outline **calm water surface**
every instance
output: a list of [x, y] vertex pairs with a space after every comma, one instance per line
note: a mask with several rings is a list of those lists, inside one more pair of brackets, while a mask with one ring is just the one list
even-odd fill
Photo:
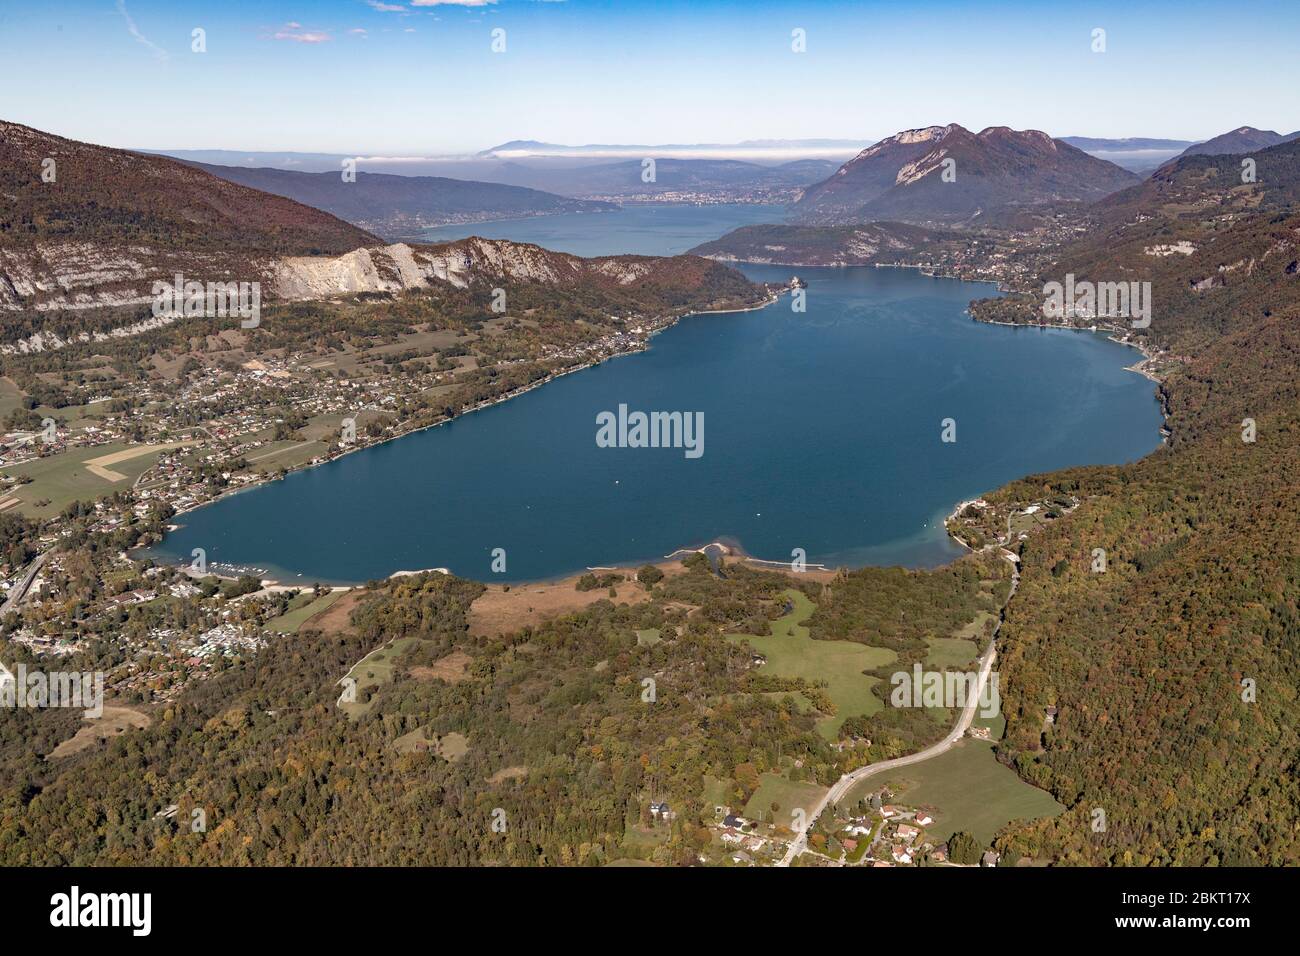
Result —
[[[961, 552], [944, 534], [943, 519], [956, 503], [1026, 474], [1080, 464], [1121, 463], [1141, 457], [1159, 445], [1160, 413], [1150, 381], [1123, 369], [1139, 355], [1096, 334], [976, 324], [963, 312], [970, 299], [991, 294], [992, 286], [929, 278], [902, 269], [797, 269], [809, 282], [806, 313], [793, 313], [789, 296], [761, 311], [690, 317], [655, 338], [651, 348], [557, 380], [509, 402], [233, 496], [177, 519], [185, 525], [154, 551], [160, 558], [188, 562], [192, 548], [206, 548], [208, 560], [264, 568], [286, 581], [358, 582], [403, 570], [442, 566], [467, 577], [513, 581], [553, 577], [595, 566], [657, 559], [679, 547], [724, 538], [761, 557], [785, 561], [800, 547], [812, 563], [925, 565], [940, 564]], [[756, 207], [654, 207], [652, 222], [644, 206], [619, 213], [525, 220], [517, 230], [498, 222], [502, 235], [576, 253], [675, 252], [725, 231], [723, 220], [753, 214]], [[596, 416], [624, 404], [633, 410], [704, 412], [704, 455], [688, 460], [681, 449], [600, 448], [595, 444]], [[755, 279], [786, 281], [789, 267], [746, 266]], [[507, 550], [507, 574], [490, 574], [492, 550]], [[941, 421], [957, 422], [957, 442], [941, 443]], [[699, 235], [701, 210], [714, 217], [710, 235]]]

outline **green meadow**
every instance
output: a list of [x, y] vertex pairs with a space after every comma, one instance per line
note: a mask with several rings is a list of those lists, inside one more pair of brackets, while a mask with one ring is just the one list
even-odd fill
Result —
[[[744, 807], [743, 815], [750, 819], [772, 822], [789, 828], [792, 818], [792, 811], [796, 808], [802, 808], [807, 814], [826, 792], [827, 788], [808, 782], [795, 782], [773, 773], [765, 773], [760, 776], [760, 785]], [[775, 802], [778, 809], [773, 811], [772, 806]]]
[[[2, 469], [6, 476], [29, 476], [32, 481], [16, 487], [13, 494], [21, 503], [13, 507], [25, 516], [41, 518], [57, 515], [69, 504], [75, 501], [90, 501], [124, 490], [130, 490], [136, 479], [155, 463], [161, 450], [149, 451], [141, 455], [105, 465], [113, 474], [123, 476], [118, 480], [112, 480], [87, 469], [87, 462], [113, 455], [131, 448], [138, 448], [122, 441], [92, 447], [81, 447]], [[38, 507], [36, 503], [44, 500], [50, 503]]]
[[305, 622], [337, 601], [346, 592], [340, 591], [331, 591], [317, 598], [312, 591], [306, 591], [293, 599], [287, 612], [267, 622], [268, 629], [287, 634], [296, 633]]
[[392, 681], [394, 662], [410, 645], [419, 639], [415, 637], [408, 637], [385, 643], [368, 654], [352, 668], [346, 676], [356, 680], [356, 703], [342, 703], [338, 705], [352, 720], [365, 714], [371, 706], [366, 700], [365, 690]]
[[947, 752], [924, 762], [900, 768], [889, 774], [869, 778], [848, 794], [845, 804], [851, 806], [868, 793], [886, 785], [896, 793], [893, 802], [908, 806], [933, 806], [934, 822], [926, 829], [928, 837], [936, 842], [945, 841], [956, 831], [966, 830], [982, 844], [989, 844], [998, 830], [1010, 821], [1018, 819], [1030, 820], [1058, 814], [1066, 810], [1047, 793], [1024, 782], [1010, 769], [996, 760], [990, 743], [966, 737]]
[[787, 590], [784, 596], [792, 602], [792, 610], [771, 624], [771, 634], [764, 636], [737, 634], [727, 636], [730, 641], [748, 643], [753, 649], [768, 659], [761, 672], [782, 677], [799, 677], [811, 682], [826, 681], [828, 694], [837, 712], [818, 720], [817, 729], [828, 741], [837, 739], [840, 726], [850, 716], [871, 714], [880, 710], [884, 704], [871, 692], [878, 679], [863, 674], [896, 659], [893, 651], [848, 641], [826, 641], [812, 640], [804, 623], [816, 609], [816, 605], [800, 591]]

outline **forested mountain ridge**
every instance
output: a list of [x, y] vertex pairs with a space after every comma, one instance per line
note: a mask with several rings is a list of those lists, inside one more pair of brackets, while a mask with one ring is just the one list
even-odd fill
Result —
[[1289, 134], [1280, 134], [1271, 130], [1262, 130], [1248, 126], [1244, 126], [1204, 141], [1187, 146], [1181, 156], [1205, 155], [1240, 154], [1281, 144], [1300, 137], [1300, 131]]
[[1165, 163], [1143, 182], [1100, 200], [1094, 208], [1107, 228], [1114, 229], [1140, 218], [1163, 227], [1178, 221], [1208, 228], [1265, 210], [1288, 210], [1300, 201], [1300, 140], [1291, 140], [1247, 154], [1186, 155]]
[[1039, 131], [991, 127], [977, 133], [954, 124], [901, 132], [866, 149], [824, 181], [807, 188], [791, 210], [802, 222], [826, 225], [891, 220], [914, 223], [944, 222], [951, 223], [996, 220], [1019, 207], [1052, 202], [1094, 200], [1139, 181], [1137, 175]]
[[890, 262], [913, 253], [928, 252], [945, 245], [961, 249], [970, 237], [951, 230], [936, 230], [895, 222], [878, 222], [859, 225], [822, 227], [778, 224], [765, 224], [740, 227], [715, 240], [695, 246], [689, 253], [719, 260], [819, 266], [867, 265], [877, 262]]
[[10, 122], [0, 121], [0, 188], [7, 199], [0, 212], [0, 237], [6, 247], [62, 242], [129, 244], [162, 244], [225, 252], [313, 255], [340, 252], [377, 242], [376, 237], [319, 209], [224, 180], [171, 158], [82, 143]]
[[536, 216], [549, 214], [605, 211], [618, 208], [608, 203], [575, 199], [523, 187], [434, 176], [412, 176], [357, 172], [354, 181], [344, 181], [340, 172], [306, 172], [269, 168], [253, 168], [196, 163], [192, 164], [220, 178], [307, 204], [381, 235], [391, 237], [413, 236], [422, 229], [444, 224]]
[[[36, 323], [12, 322], [6, 338], [23, 338], [26, 324], [52, 330], [78, 323], [47, 319], [51, 313], [150, 305], [154, 281], [172, 282], [176, 274], [197, 282], [260, 282], [262, 301], [311, 299], [368, 292], [390, 293], [445, 284], [461, 288], [476, 280], [504, 279], [593, 292], [656, 309], [712, 305], [737, 292], [743, 305], [759, 300], [762, 294], [738, 273], [702, 258], [606, 257], [591, 260], [517, 243], [473, 238], [435, 245], [385, 245], [376, 236], [318, 209], [211, 175], [190, 163], [71, 141], [12, 123], [0, 125], [0, 191], [8, 200], [0, 213], [0, 311], [47, 316]], [[133, 319], [147, 320], [150, 309], [142, 307]]]
[[[1300, 458], [1300, 216], [1263, 200], [1264, 212], [1244, 212], [1260, 188], [1203, 188], [1196, 203], [1164, 203], [1145, 185], [1122, 224], [1070, 249], [1041, 280], [1151, 281], [1153, 310], [1150, 328], [1134, 333], [1170, 359], [1161, 391], [1171, 433], [1168, 447], [1132, 465], [1032, 476], [1003, 489], [995, 497], [1011, 501], [1060, 492], [1084, 499], [1074, 515], [1023, 544], [1021, 584], [1001, 632], [1004, 702], [1009, 724], [1001, 754], [1029, 781], [1052, 791], [1069, 813], [1003, 834], [1000, 847], [1011, 854], [1043, 854], [1067, 863], [1138, 865], [1293, 864], [1300, 860], [1300, 737], [1294, 715], [1300, 676], [1300, 489], [1294, 481]], [[1042, 296], [1031, 293], [974, 304], [976, 317], [1042, 322]], [[1173, 182], [1211, 181], [1222, 158], [1194, 156], [1171, 163]], [[1047, 707], [1059, 709], [1054, 723], [1044, 722]]]
[[339, 257], [285, 257], [275, 264], [274, 287], [280, 297], [292, 300], [311, 300], [358, 293], [396, 294], [406, 290], [445, 287], [482, 289], [485, 283], [506, 282], [519, 283], [572, 295], [596, 294], [626, 301], [627, 306], [658, 310], [689, 306], [707, 307], [724, 300], [746, 305], [761, 300], [761, 288], [731, 268], [695, 255], [664, 257], [625, 255], [585, 258], [512, 241], [471, 237], [437, 245], [405, 244], [360, 249]]

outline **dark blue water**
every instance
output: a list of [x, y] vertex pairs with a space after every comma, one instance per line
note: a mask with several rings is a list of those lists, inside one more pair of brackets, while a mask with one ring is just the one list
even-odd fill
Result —
[[[654, 339], [652, 348], [557, 380], [509, 402], [242, 493], [177, 519], [185, 524], [154, 553], [171, 561], [188, 560], [193, 547], [206, 548], [208, 560], [266, 568], [285, 581], [355, 582], [440, 565], [467, 577], [510, 581], [552, 577], [595, 566], [657, 559], [677, 548], [724, 538], [760, 557], [788, 561], [794, 547], [821, 563], [934, 565], [961, 553], [943, 531], [943, 519], [956, 503], [1029, 473], [1088, 463], [1124, 463], [1157, 447], [1161, 420], [1151, 382], [1123, 369], [1138, 353], [1090, 333], [982, 325], [962, 313], [970, 299], [990, 294], [992, 286], [928, 278], [903, 269], [798, 269], [810, 281], [806, 314], [792, 313], [790, 297], [760, 311], [689, 317]], [[679, 449], [596, 447], [596, 416], [622, 403], [632, 410], [704, 412], [704, 455], [692, 461]], [[789, 267], [745, 267], [755, 279], [788, 279]], [[507, 574], [490, 574], [491, 552], [506, 549]], [[957, 442], [941, 443], [941, 421], [956, 419]]]

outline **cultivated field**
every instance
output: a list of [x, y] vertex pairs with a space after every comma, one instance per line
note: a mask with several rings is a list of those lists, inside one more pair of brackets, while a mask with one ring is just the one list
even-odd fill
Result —
[[[470, 634], [482, 636], [493, 636], [518, 630], [526, 626], [535, 625], [548, 618], [578, 610], [603, 599], [609, 599], [617, 603], [637, 604], [648, 600], [648, 593], [635, 579], [636, 568], [619, 568], [617, 572], [628, 578], [616, 585], [616, 597], [610, 598], [608, 589], [600, 588], [588, 591], [578, 591], [575, 586], [579, 575], [557, 581], [509, 585], [488, 585], [486, 592], [473, 603], [468, 616]], [[669, 561], [656, 565], [668, 576], [684, 573], [684, 569], [679, 561]]]
[[[111, 443], [94, 447], [74, 448], [54, 455], [2, 469], [6, 476], [29, 476], [33, 481], [17, 487], [12, 494], [20, 503], [15, 506], [19, 512], [31, 517], [49, 517], [58, 514], [73, 501], [89, 501], [123, 490], [129, 490], [133, 482], [154, 464], [160, 452], [179, 446], [175, 444], [155, 445], [128, 445], [124, 443]], [[43, 500], [49, 503], [38, 506]]]

